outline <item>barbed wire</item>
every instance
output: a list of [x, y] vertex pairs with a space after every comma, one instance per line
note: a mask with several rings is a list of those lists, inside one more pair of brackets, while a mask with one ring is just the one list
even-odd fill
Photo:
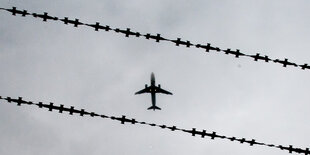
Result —
[[181, 45], [187, 47], [187, 48], [194, 47], [205, 50], [205, 52], [215, 51], [217, 52], [221, 52], [228, 55], [232, 55], [236, 58], [243, 57], [247, 57], [253, 59], [254, 61], [258, 61], [259, 60], [267, 63], [271, 62], [283, 65], [283, 67], [291, 66], [296, 67], [297, 67], [303, 70], [308, 69], [310, 69], [310, 66], [306, 63], [302, 64], [304, 65], [299, 65], [293, 62], [288, 61], [288, 59], [284, 57], [284, 60], [278, 59], [273, 59], [268, 57], [270, 56], [264, 55], [264, 56], [259, 53], [254, 54], [247, 54], [243, 53], [238, 49], [234, 50], [236, 51], [229, 49], [231, 48], [224, 49], [218, 48], [220, 47], [213, 46], [212, 47], [210, 43], [205, 44], [207, 45], [201, 44], [197, 44], [189, 42], [191, 41], [185, 40], [187, 41], [180, 39], [182, 38], [178, 38], [175, 40], [162, 37], [158, 32], [155, 36], [149, 33], [145, 34], [143, 34], [139, 32], [134, 32], [129, 28], [123, 30], [119, 28], [112, 28], [108, 25], [103, 26], [98, 22], [94, 23], [96, 24], [91, 24], [80, 22], [79, 19], [72, 20], [67, 17], [62, 18], [51, 16], [50, 17], [46, 11], [42, 14], [34, 13], [30, 13], [29, 14], [27, 10], [17, 10], [16, 7], [12, 7], [12, 9], [0, 8], [0, 10], [5, 10], [11, 12], [14, 16], [18, 14], [24, 17], [27, 16], [31, 16], [31, 15], [36, 18], [40, 18], [45, 22], [49, 20], [57, 21], [61, 21], [66, 25], [70, 24], [76, 27], [83, 25], [94, 28], [95, 31], [103, 30], [108, 31], [113, 31], [117, 33], [121, 33], [125, 35], [125, 37], [136, 36], [134, 37], [139, 37], [144, 36], [146, 40], [147, 39], [149, 40], [150, 39], [154, 40], [159, 43], [161, 41], [166, 41], [174, 43], [177, 47]]
[[102, 114], [98, 114], [94, 112], [89, 112], [84, 109], [79, 110], [74, 108], [73, 106], [67, 107], [61, 104], [58, 106], [51, 102], [49, 104], [45, 104], [42, 102], [25, 101], [22, 97], [18, 97], [17, 99], [9, 97], [4, 97], [0, 96], [0, 100], [5, 100], [9, 103], [17, 103], [17, 106], [26, 105], [33, 105], [38, 107], [39, 108], [43, 108], [47, 109], [52, 112], [53, 111], [61, 113], [67, 112], [70, 115], [77, 114], [80, 116], [85, 116], [98, 117], [115, 121], [119, 121], [122, 124], [130, 123], [131, 124], [138, 124], [147, 125], [153, 127], [158, 127], [162, 129], [167, 129], [171, 131], [180, 131], [184, 133], [188, 133], [192, 135], [193, 136], [201, 136], [201, 138], [209, 137], [209, 138], [213, 140], [217, 138], [222, 139], [227, 139], [225, 140], [240, 142], [238, 143], [243, 144], [247, 143], [250, 146], [258, 145], [265, 146], [273, 148], [277, 148], [281, 150], [285, 150], [291, 153], [295, 152], [296, 153], [302, 153], [306, 155], [310, 155], [310, 151], [309, 148], [304, 149], [293, 147], [293, 145], [286, 146], [280, 145], [271, 144], [260, 142], [258, 142], [254, 139], [239, 138], [221, 135], [220, 135], [215, 132], [208, 132], [205, 130], [200, 131], [195, 128], [189, 129], [184, 129], [174, 126], [162, 125], [154, 123], [142, 122], [132, 118], [127, 118], [124, 114], [120, 117], [114, 116], [109, 116]]

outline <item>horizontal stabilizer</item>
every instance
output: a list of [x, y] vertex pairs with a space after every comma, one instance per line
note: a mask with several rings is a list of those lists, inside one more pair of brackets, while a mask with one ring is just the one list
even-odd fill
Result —
[[161, 110], [162, 109], [156, 106], [152, 106], [147, 109], [149, 110], [155, 110], [153, 111], [157, 110]]

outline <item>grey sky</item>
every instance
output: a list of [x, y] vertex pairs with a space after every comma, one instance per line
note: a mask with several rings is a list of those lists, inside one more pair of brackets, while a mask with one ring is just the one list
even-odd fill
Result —
[[[27, 100], [50, 102], [83, 108], [103, 114], [119, 116], [123, 114], [137, 120], [177, 126], [190, 129], [194, 127], [216, 132], [222, 135], [250, 138], [263, 142], [304, 148], [309, 147], [309, 102], [310, 72], [292, 67], [284, 68], [275, 63], [255, 62], [247, 57], [237, 59], [232, 56], [214, 52], [206, 53], [202, 50], [194, 48], [178, 47], [169, 42], [158, 43], [154, 41], [133, 37], [127, 38], [123, 35], [112, 32], [95, 31], [91, 28], [83, 26], [77, 28], [57, 22], [47, 22], [31, 17], [12, 16], [9, 12], [1, 11], [0, 16], [0, 95], [15, 97], [22, 96]], [[189, 40], [195, 43], [207, 43], [224, 48], [238, 49], [242, 52], [249, 54], [261, 53], [272, 58], [288, 59], [299, 64], [310, 63], [309, 45], [310, 35], [310, 2], [298, 0], [292, 1], [287, 0], [261, 1], [247, 0], [223, 1], [187, 1], [183, 0], [155, 1], [132, 0], [124, 2], [119, 0], [109, 1], [105, 0], [71, 1], [12, 1], [0, 0], [0, 7], [9, 8], [13, 6], [33, 12], [40, 13], [47, 12], [51, 15], [62, 17], [77, 18], [86, 23], [100, 22], [101, 24], [123, 29], [128, 27], [135, 31], [154, 34], [158, 33], [167, 38]], [[250, 146], [224, 140], [212, 140], [193, 137], [187, 134], [139, 125], [123, 125], [109, 120], [72, 116], [26, 106], [19, 107], [0, 101], [0, 154], [9, 155], [22, 154], [26, 155], [39, 154], [142, 154], [212, 154], [216, 155], [229, 154], [251, 154], [255, 155], [268, 154], [288, 154], [288, 152], [261, 146]], [[175, 94], [173, 96], [157, 95], [157, 105], [163, 109], [155, 112], [146, 110], [151, 105], [150, 94], [135, 96], [134, 93], [149, 83], [151, 71], [155, 73], [157, 83]]]

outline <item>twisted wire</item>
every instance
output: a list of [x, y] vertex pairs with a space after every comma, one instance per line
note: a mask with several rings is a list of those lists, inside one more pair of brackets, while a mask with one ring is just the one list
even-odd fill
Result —
[[292, 145], [287, 146], [271, 144], [262, 142], [259, 142], [254, 139], [239, 138], [217, 134], [216, 132], [208, 132], [205, 130], [200, 131], [195, 128], [189, 129], [183, 129], [179, 127], [153, 123], [139, 121], [133, 118], [127, 118], [127, 116], [123, 115], [121, 117], [113, 116], [108, 116], [103, 114], [99, 114], [95, 112], [89, 112], [84, 109], [75, 109], [73, 106], [67, 107], [61, 104], [58, 106], [51, 102], [47, 104], [41, 102], [25, 101], [21, 96], [16, 99], [9, 97], [1, 97], [0, 95], [0, 100], [5, 100], [9, 103], [16, 103], [18, 107], [19, 106], [24, 105], [31, 105], [36, 106], [39, 108], [44, 108], [48, 110], [48, 111], [55, 112], [63, 113], [65, 112], [70, 115], [76, 114], [80, 116], [101, 117], [99, 118], [109, 119], [114, 121], [118, 121], [122, 124], [131, 123], [129, 124], [137, 125], [135, 124], [147, 125], [153, 127], [158, 127], [162, 129], [166, 129], [172, 131], [180, 131], [184, 133], [188, 133], [193, 136], [201, 136], [199, 137], [204, 138], [208, 137], [212, 140], [217, 139], [224, 139], [234, 142], [232, 141], [238, 142], [241, 144], [249, 144], [249, 146], [263, 146], [272, 148], [276, 148], [282, 150], [287, 151], [290, 153], [302, 153], [306, 155], [310, 155], [310, 151], [309, 148], [304, 149], [295, 147]]
[[12, 9], [0, 8], [0, 10], [5, 10], [12, 13], [13, 16], [20, 15], [23, 17], [27, 16], [31, 16], [35, 18], [41, 18], [44, 22], [52, 20], [53, 21], [60, 21], [67, 25], [73, 25], [74, 27], [83, 26], [87, 26], [92, 28], [96, 31], [103, 30], [109, 32], [113, 31], [116, 33], [121, 33], [128, 37], [132, 36], [141, 38], [142, 36], [146, 39], [154, 40], [159, 43], [161, 41], [165, 41], [173, 43], [176, 46], [184, 46], [188, 48], [195, 47], [199, 49], [203, 49], [206, 52], [214, 51], [216, 52], [220, 52], [227, 55], [231, 55], [235, 57], [235, 58], [244, 57], [250, 58], [255, 61], [261, 61], [266, 63], [271, 62], [282, 65], [284, 67], [290, 66], [299, 68], [303, 70], [307, 69], [309, 71], [310, 67], [307, 63], [302, 64], [298, 64], [294, 62], [290, 62], [287, 58], [281, 59], [277, 58], [277, 59], [270, 58], [269, 56], [258, 53], [254, 54], [250, 54], [242, 53], [239, 49], [233, 50], [229, 48], [226, 49], [213, 46], [209, 43], [205, 44], [197, 44], [190, 41], [179, 38], [175, 39], [169, 39], [164, 37], [158, 33], [156, 35], [148, 33], [147, 34], [143, 34], [139, 32], [134, 32], [129, 28], [123, 29], [117, 28], [113, 28], [108, 25], [101, 25], [98, 21], [94, 24], [85, 23], [76, 18], [74, 20], [67, 17], [62, 18], [51, 16], [46, 12], [42, 14], [36, 13], [30, 13], [26, 10], [19, 10], [15, 7], [12, 7]]

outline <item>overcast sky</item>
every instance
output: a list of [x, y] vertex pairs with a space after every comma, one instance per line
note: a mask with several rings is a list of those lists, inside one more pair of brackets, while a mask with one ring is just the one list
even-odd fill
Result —
[[[0, 11], [0, 96], [22, 97], [26, 100], [49, 102], [82, 108], [102, 114], [118, 116], [124, 115], [138, 120], [181, 127], [190, 129], [194, 127], [200, 130], [215, 131], [221, 135], [252, 139], [262, 142], [304, 148], [309, 147], [309, 133], [310, 129], [309, 118], [310, 99], [309, 95], [310, 79], [310, 71], [304, 70], [290, 66], [286, 68], [274, 63], [256, 62], [247, 57], [235, 58], [233, 56], [215, 52], [205, 53], [202, 49], [178, 47], [169, 42], [159, 42], [133, 37], [127, 38], [122, 34], [101, 31], [97, 32], [86, 26], [75, 27], [56, 21], [43, 22], [31, 16], [26, 17], [12, 16], [8, 11]], [[239, 49], [246, 54], [254, 54], [259, 53], [283, 60], [285, 58], [299, 64], [310, 63], [310, 17], [310, 0], [236, 0], [232, 1], [224, 0], [217, 1], [203, 0], [192, 1], [178, 0], [160, 0], [156, 1], [134, 0], [127, 1], [115, 0], [111, 1], [107, 0], [44, 1], [0, 0], [0, 7], [9, 8], [13, 6], [37, 13], [47, 12], [52, 16], [76, 18], [85, 23], [99, 23], [122, 29], [130, 28], [141, 33], [159, 33], [166, 38], [188, 40], [194, 43], [210, 43], [221, 48]], [[214, 140], [193, 137], [189, 134], [140, 125], [122, 125], [118, 122], [96, 118], [72, 116], [44, 110], [31, 106], [18, 106], [0, 100], [0, 154], [7, 155], [60, 154], [73, 155], [95, 154], [134, 154], [165, 155], [176, 154], [183, 155], [192, 154], [203, 155], [250, 154], [255, 155], [268, 154], [281, 155], [289, 152], [262, 146], [250, 146], [220, 139]], [[152, 104], [150, 94], [134, 95], [135, 92], [143, 88], [145, 84], [149, 84], [151, 71], [155, 73], [156, 81], [165, 89], [173, 92], [174, 96], [157, 95], [157, 104], [163, 110], [154, 112], [146, 109]]]

